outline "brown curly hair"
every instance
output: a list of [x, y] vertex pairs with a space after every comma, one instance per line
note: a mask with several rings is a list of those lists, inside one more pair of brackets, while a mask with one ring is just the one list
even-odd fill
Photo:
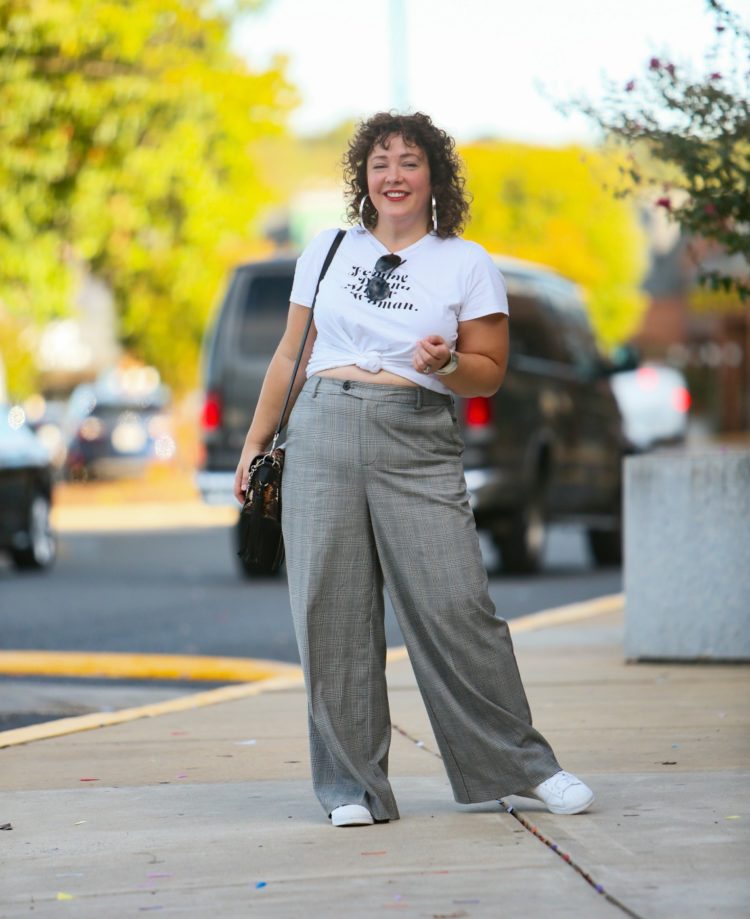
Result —
[[[442, 238], [457, 236], [461, 233], [468, 217], [470, 198], [465, 189], [465, 180], [462, 173], [462, 163], [455, 149], [455, 141], [444, 131], [435, 126], [429, 116], [419, 112], [412, 115], [402, 115], [391, 112], [380, 112], [359, 124], [356, 132], [350, 141], [342, 162], [346, 187], [347, 215], [353, 224], [359, 222], [359, 209], [362, 198], [368, 193], [367, 174], [367, 158], [376, 145], [388, 146], [389, 137], [400, 135], [408, 145], [415, 145], [425, 152], [429, 162], [431, 189], [436, 201], [438, 220], [437, 235]], [[370, 229], [377, 224], [377, 212], [368, 197], [363, 210], [363, 224]], [[431, 216], [427, 224], [431, 229]]]

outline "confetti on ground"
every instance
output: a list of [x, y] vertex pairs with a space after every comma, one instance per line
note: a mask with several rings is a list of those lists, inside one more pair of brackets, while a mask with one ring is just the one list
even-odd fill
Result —
[[148, 873], [147, 876], [149, 878], [168, 878], [172, 876], [170, 873], [158, 872]]
[[385, 855], [387, 852], [387, 850], [381, 850], [377, 851], [365, 851], [360, 854], [366, 856], [376, 856]]
[[92, 782], [99, 781], [99, 779], [97, 778], [85, 777], [80, 779], [81, 782]]
[[419, 747], [424, 747], [424, 742], [422, 741], [417, 741], [416, 746]]
[[731, 816], [727, 816], [726, 819], [731, 820], [735, 820], [740, 819], [740, 815], [729, 815]]
[[189, 774], [185, 773], [179, 773], [181, 774], [177, 774], [176, 778], [181, 779], [187, 778]]
[[172, 736], [182, 736], [187, 735], [190, 733], [186, 731], [172, 731], [170, 732]]
[[74, 822], [75, 827], [76, 826], [81, 825], [87, 823], [87, 821], [85, 820], [81, 820]]
[[59, 901], [65, 901], [74, 899], [73, 895], [66, 892], [58, 892], [56, 898]]
[[248, 739], [250, 740], [246, 740], [235, 742], [235, 745], [253, 745], [257, 744], [255, 739]]
[[263, 881], [260, 881], [255, 884], [255, 889], [259, 889], [263, 888], [267, 886], [267, 882]]

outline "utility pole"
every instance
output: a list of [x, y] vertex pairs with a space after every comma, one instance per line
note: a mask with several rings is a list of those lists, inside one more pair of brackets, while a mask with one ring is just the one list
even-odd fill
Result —
[[408, 76], [408, 46], [406, 0], [389, 0], [390, 34], [389, 38], [391, 73], [391, 106], [401, 112], [405, 112], [409, 105]]

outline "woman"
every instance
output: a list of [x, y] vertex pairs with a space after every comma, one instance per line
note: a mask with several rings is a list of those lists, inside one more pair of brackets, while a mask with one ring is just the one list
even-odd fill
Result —
[[[319, 289], [313, 325], [292, 395], [296, 400], [288, 423], [282, 506], [291, 605], [308, 694], [311, 760], [315, 792], [334, 826], [365, 825], [399, 818], [387, 773], [391, 725], [386, 691], [383, 584], [389, 591], [456, 800], [464, 805], [521, 793], [542, 799], [554, 813], [577, 813], [589, 807], [594, 795], [582, 782], [562, 770], [547, 742], [533, 727], [506, 623], [495, 616], [463, 476], [460, 440], [451, 396], [492, 396], [503, 382], [508, 352], [508, 308], [503, 280], [484, 249], [459, 237], [469, 209], [453, 140], [422, 114], [400, 116], [381, 112], [360, 125], [344, 159], [350, 217], [360, 224], [348, 230]], [[286, 331], [270, 364], [236, 472], [235, 495], [242, 502], [250, 460], [266, 448], [274, 430], [323, 263], [337, 231], [323, 232], [305, 249], [297, 264]]]

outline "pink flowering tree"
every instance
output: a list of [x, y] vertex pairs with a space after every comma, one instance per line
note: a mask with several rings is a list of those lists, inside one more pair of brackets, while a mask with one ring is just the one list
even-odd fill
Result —
[[689, 236], [718, 244], [727, 255], [744, 256], [744, 270], [728, 272], [701, 270], [699, 280], [712, 289], [738, 295], [742, 301], [750, 300], [750, 113], [750, 33], [737, 16], [718, 0], [705, 0], [714, 16], [714, 40], [707, 56], [705, 72], [700, 76], [685, 72], [669, 61], [652, 57], [644, 74], [620, 86], [609, 85], [600, 108], [583, 99], [561, 105], [563, 111], [579, 110], [597, 122], [607, 137], [625, 146], [630, 167], [622, 169], [622, 184], [616, 194], [648, 194], [657, 206], [664, 208]]

